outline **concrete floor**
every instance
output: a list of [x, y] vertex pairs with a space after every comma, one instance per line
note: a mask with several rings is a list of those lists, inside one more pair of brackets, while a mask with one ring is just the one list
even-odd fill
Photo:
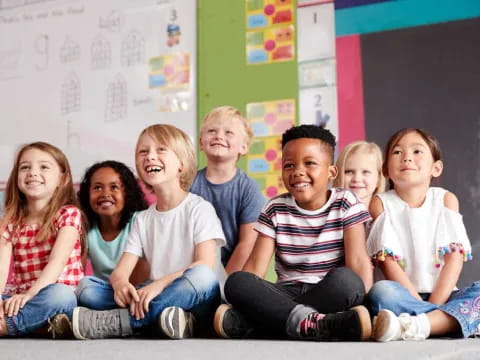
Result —
[[413, 342], [401, 341], [386, 343], [311, 342], [289, 341], [253, 340], [191, 339], [178, 341], [166, 340], [126, 339], [78, 341], [71, 340], [16, 339], [2, 338], [0, 342], [0, 360], [11, 360], [111, 360], [136, 359], [134, 360], [165, 359], [214, 360], [218, 359], [233, 360], [262, 360], [275, 359], [279, 360], [306, 359], [346, 359], [350, 360], [357, 359], [399, 359], [403, 360], [426, 359], [463, 359], [467, 360], [480, 359], [480, 339], [465, 339], [461, 340], [439, 339], [433, 339], [421, 342]]

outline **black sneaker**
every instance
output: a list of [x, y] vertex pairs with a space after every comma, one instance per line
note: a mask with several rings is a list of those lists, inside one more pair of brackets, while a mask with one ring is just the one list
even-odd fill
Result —
[[312, 313], [302, 320], [300, 326], [300, 337], [305, 339], [316, 340], [340, 340], [353, 341], [368, 340], [371, 336], [372, 330], [370, 316], [367, 309], [361, 305], [347, 311], [323, 315], [319, 313]]
[[225, 338], [245, 338], [249, 336], [253, 331], [253, 327], [250, 326], [247, 321], [241, 313], [234, 309], [228, 304], [222, 304], [217, 308], [214, 319], [214, 329], [218, 336]]

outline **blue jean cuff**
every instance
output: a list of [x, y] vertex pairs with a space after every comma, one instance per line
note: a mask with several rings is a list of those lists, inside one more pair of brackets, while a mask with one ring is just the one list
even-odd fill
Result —
[[13, 317], [5, 317], [6, 324], [9, 336], [16, 336], [20, 335], [17, 327], [13, 319]]

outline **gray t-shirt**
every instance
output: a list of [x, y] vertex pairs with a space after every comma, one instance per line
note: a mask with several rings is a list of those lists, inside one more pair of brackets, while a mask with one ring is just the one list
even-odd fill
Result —
[[191, 188], [190, 192], [201, 196], [206, 200], [212, 203], [221, 222], [226, 239], [226, 244], [222, 249], [221, 259], [224, 266], [227, 264], [234, 249], [238, 242], [239, 230], [240, 225], [256, 222], [257, 219], [266, 201], [265, 200], [256, 181], [251, 178], [241, 169], [237, 169], [237, 173], [230, 181], [220, 184], [213, 184], [208, 181], [206, 177], [206, 167], [198, 172]]

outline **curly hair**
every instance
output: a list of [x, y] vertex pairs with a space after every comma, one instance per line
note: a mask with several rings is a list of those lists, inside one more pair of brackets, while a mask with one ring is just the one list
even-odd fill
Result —
[[296, 126], [292, 127], [284, 132], [282, 136], [282, 150], [288, 142], [294, 140], [303, 138], [307, 138], [316, 139], [320, 140], [327, 149], [331, 157], [332, 164], [335, 150], [336, 142], [335, 136], [328, 130], [316, 125], [305, 125]]
[[79, 190], [77, 194], [80, 204], [87, 218], [89, 229], [98, 224], [100, 218], [93, 210], [90, 205], [89, 194], [91, 183], [91, 178], [96, 171], [102, 168], [112, 168], [119, 176], [124, 188], [125, 201], [119, 224], [120, 228], [124, 228], [131, 218], [134, 212], [144, 210], [148, 207], [144, 194], [139, 184], [132, 171], [123, 163], [111, 160], [96, 163], [86, 170], [85, 174], [80, 184]]

